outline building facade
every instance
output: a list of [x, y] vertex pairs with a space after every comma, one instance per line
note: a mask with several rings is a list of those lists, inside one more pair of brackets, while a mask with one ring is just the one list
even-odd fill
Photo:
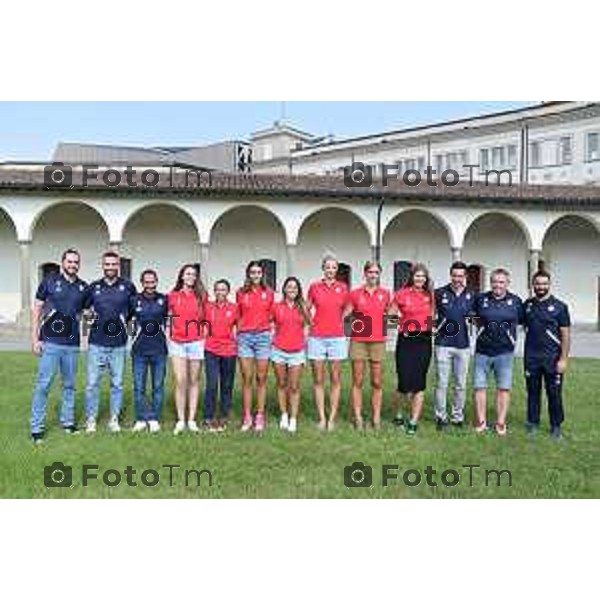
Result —
[[311, 177], [217, 174], [209, 187], [189, 190], [181, 186], [131, 190], [123, 185], [108, 189], [101, 186], [45, 189], [42, 169], [0, 169], [0, 315], [4, 321], [15, 321], [28, 315], [35, 289], [43, 275], [57, 268], [63, 249], [76, 246], [82, 254], [81, 276], [89, 281], [100, 276], [100, 256], [108, 247], [120, 251], [124, 273], [137, 280], [142, 270], [150, 266], [158, 271], [161, 289], [171, 289], [179, 267], [185, 262], [200, 263], [203, 278], [209, 286], [218, 278], [225, 277], [236, 287], [242, 284], [245, 264], [251, 259], [264, 260], [272, 283], [279, 288], [287, 275], [295, 274], [306, 284], [319, 277], [322, 253], [334, 252], [343, 264], [343, 274], [351, 285], [360, 285], [364, 261], [380, 254], [383, 270], [383, 284], [391, 288], [401, 285], [408, 264], [417, 260], [428, 264], [437, 285], [446, 282], [451, 260], [461, 258], [470, 265], [471, 284], [485, 290], [490, 270], [502, 265], [512, 272], [512, 288], [518, 294], [527, 295], [529, 272], [542, 264], [553, 273], [556, 293], [570, 303], [576, 323], [597, 323], [600, 270], [600, 186], [558, 186], [530, 185], [494, 187], [477, 184], [423, 191], [403, 184], [358, 190], [347, 188], [338, 176]]
[[[320, 276], [321, 256], [333, 251], [342, 263], [342, 274], [352, 286], [360, 284], [363, 262], [376, 256], [382, 260], [384, 285], [393, 288], [401, 285], [411, 262], [426, 262], [437, 285], [446, 282], [450, 261], [460, 258], [468, 264], [471, 285], [486, 290], [490, 271], [500, 265], [511, 271], [513, 291], [527, 296], [530, 271], [542, 265], [553, 274], [555, 291], [571, 305], [575, 322], [595, 325], [599, 320], [600, 274], [600, 128], [600, 102], [555, 102], [513, 111], [344, 140], [318, 138], [282, 122], [255, 133], [250, 143], [228, 143], [202, 148], [137, 149], [79, 144], [59, 144], [53, 159], [77, 168], [85, 162], [118, 168], [126, 164], [163, 172], [167, 165], [191, 165], [212, 170], [211, 183], [190, 189], [181, 179], [151, 187], [102, 186], [99, 179], [88, 186], [46, 189], [43, 164], [0, 164], [0, 322], [27, 318], [36, 286], [45, 274], [57, 269], [63, 249], [76, 246], [82, 254], [82, 278], [91, 280], [100, 276], [100, 256], [108, 247], [120, 251], [123, 272], [137, 281], [142, 270], [150, 266], [158, 271], [161, 289], [171, 289], [179, 267], [186, 262], [198, 263], [207, 285], [224, 276], [236, 287], [242, 283], [245, 264], [252, 259], [263, 260], [272, 284], [279, 288], [287, 275], [296, 274], [305, 284]], [[381, 186], [381, 164], [397, 164], [401, 170], [453, 169], [465, 175], [465, 164], [476, 165], [472, 186], [463, 178], [454, 186], [409, 186], [400, 179]], [[373, 183], [370, 187], [348, 188], [340, 171], [358, 160], [373, 169]], [[487, 169], [509, 171], [513, 182], [484, 183]]]

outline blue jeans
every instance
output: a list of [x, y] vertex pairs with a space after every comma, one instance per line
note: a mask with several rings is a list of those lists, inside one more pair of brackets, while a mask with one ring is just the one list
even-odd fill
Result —
[[488, 376], [491, 371], [495, 375], [497, 389], [509, 390], [512, 388], [514, 353], [509, 353], [493, 356], [489, 356], [476, 353], [474, 361], [475, 365], [473, 388], [478, 389], [486, 389]]
[[219, 391], [221, 403], [220, 410], [220, 416], [223, 420], [228, 418], [232, 403], [232, 395], [236, 366], [236, 356], [225, 357], [217, 355], [209, 351], [205, 351], [206, 391], [204, 401], [204, 417], [205, 421], [210, 421], [214, 419], [216, 406], [217, 391]]
[[123, 403], [123, 385], [126, 356], [126, 346], [109, 347], [90, 344], [88, 350], [86, 396], [86, 418], [97, 419], [100, 399], [100, 385], [103, 372], [106, 368], [110, 374], [111, 394], [110, 405], [111, 417], [119, 417]]
[[75, 388], [79, 350], [78, 346], [59, 345], [45, 342], [39, 364], [37, 382], [32, 401], [31, 426], [32, 433], [43, 433], [48, 403], [48, 395], [56, 373], [60, 369], [63, 385], [63, 398], [60, 416], [60, 421], [63, 427], [73, 426], [75, 422]]
[[[161, 414], [164, 396], [164, 385], [167, 361], [166, 355], [138, 355], [134, 354], [132, 357], [132, 363], [134, 383], [134, 402], [136, 417], [136, 421], [159, 421]], [[146, 400], [146, 389], [148, 370], [150, 370], [152, 385], [152, 401], [148, 404]]]

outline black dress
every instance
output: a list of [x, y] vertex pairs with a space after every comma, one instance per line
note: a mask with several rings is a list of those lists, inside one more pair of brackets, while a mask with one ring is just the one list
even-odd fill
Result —
[[431, 362], [432, 352], [432, 335], [428, 332], [423, 332], [418, 334], [413, 334], [409, 336], [399, 333], [396, 346], [396, 367], [398, 379], [398, 391], [401, 393], [414, 393], [424, 391], [426, 386], [427, 373]]

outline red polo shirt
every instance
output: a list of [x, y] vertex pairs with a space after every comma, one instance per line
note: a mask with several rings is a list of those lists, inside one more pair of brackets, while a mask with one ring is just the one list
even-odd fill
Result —
[[275, 330], [275, 334], [272, 342], [275, 347], [285, 352], [299, 352], [304, 350], [306, 341], [305, 330], [305, 320], [301, 311], [294, 305], [291, 306], [284, 300], [273, 305], [271, 314]]
[[308, 292], [308, 299], [315, 309], [313, 319], [311, 334], [316, 337], [344, 337], [343, 316], [344, 310], [348, 303], [349, 299], [348, 287], [345, 282], [337, 281], [329, 284], [324, 280], [311, 283]]
[[[353, 290], [350, 294], [349, 304], [352, 308], [353, 312], [359, 312], [363, 315], [371, 319], [371, 334], [368, 338], [358, 333], [352, 335], [352, 339], [356, 341], [373, 342], [384, 342], [386, 339], [386, 334], [384, 326], [384, 316], [391, 302], [391, 294], [386, 288], [378, 287], [372, 292], [367, 291], [366, 286], [362, 286]], [[357, 330], [359, 326], [356, 319], [352, 329]]]
[[220, 303], [213, 301], [207, 301], [204, 306], [205, 318], [209, 324], [208, 334], [206, 338], [205, 349], [219, 356], [228, 357], [237, 355], [237, 346], [235, 332], [235, 327], [239, 314], [238, 306], [234, 303], [227, 301]]
[[400, 312], [400, 318], [398, 327], [400, 332], [413, 333], [419, 331], [417, 324], [418, 322], [421, 332], [431, 332], [433, 321], [433, 304], [432, 293], [424, 290], [420, 291], [412, 287], [403, 287], [394, 294], [394, 300]]
[[182, 289], [178, 291], [171, 291], [168, 295], [169, 321], [171, 329], [170, 336], [173, 341], [180, 342], [189, 342], [203, 340], [205, 337], [204, 325], [200, 325], [203, 319], [203, 312], [199, 306], [194, 292]]
[[238, 332], [251, 331], [265, 331], [270, 330], [270, 324], [271, 310], [274, 300], [274, 293], [272, 289], [268, 287], [253, 287], [247, 292], [240, 288], [236, 295], [236, 301], [238, 305], [240, 316], [238, 327]]

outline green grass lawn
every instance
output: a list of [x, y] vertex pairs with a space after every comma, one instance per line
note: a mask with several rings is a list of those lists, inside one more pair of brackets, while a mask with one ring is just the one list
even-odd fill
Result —
[[[310, 376], [306, 372], [299, 430], [293, 437], [278, 430], [276, 400], [272, 382], [269, 394], [269, 428], [263, 436], [230, 430], [226, 433], [173, 436], [174, 410], [170, 381], [166, 401], [163, 432], [155, 436], [134, 434], [124, 429], [120, 435], [109, 434], [105, 428], [108, 406], [108, 388], [103, 389], [99, 430], [95, 436], [66, 436], [58, 426], [59, 385], [52, 391], [46, 443], [34, 447], [29, 438], [30, 400], [37, 362], [29, 353], [0, 353], [0, 445], [0, 497], [37, 498], [129, 498], [201, 497], [218, 498], [244, 497], [257, 498], [301, 497], [338, 498], [447, 498], [600, 497], [600, 437], [598, 425], [600, 378], [600, 360], [573, 359], [565, 390], [566, 415], [565, 438], [558, 443], [547, 436], [547, 417], [544, 409], [543, 432], [531, 440], [524, 432], [525, 403], [521, 360], [517, 361], [513, 402], [510, 412], [508, 438], [502, 439], [490, 434], [478, 437], [470, 428], [438, 434], [432, 419], [432, 391], [434, 379], [431, 375], [424, 419], [416, 438], [409, 438], [389, 424], [395, 378], [391, 359], [386, 365], [386, 387], [384, 399], [386, 425], [381, 432], [356, 433], [347, 422], [350, 380], [348, 367], [344, 377], [342, 422], [334, 433], [319, 433], [316, 429]], [[44, 484], [44, 467], [58, 460], [73, 467], [73, 487], [48, 489]], [[373, 486], [347, 489], [343, 481], [344, 467], [358, 460], [372, 466]], [[125, 470], [129, 464], [137, 471], [137, 487], [128, 487], [124, 473], [119, 486], [109, 488], [100, 481], [105, 469]], [[81, 486], [82, 464], [99, 464], [100, 480]], [[382, 487], [383, 464], [399, 465], [399, 479]], [[420, 485], [411, 487], [402, 482], [402, 472], [415, 468], [424, 474]], [[160, 483], [152, 488], [141, 484], [140, 475], [145, 469], [155, 469], [160, 474]], [[184, 469], [211, 470], [212, 486], [206, 473], [197, 487], [193, 474], [185, 487]], [[125, 424], [129, 427], [132, 419], [131, 376], [127, 371]], [[460, 483], [453, 487], [443, 486], [441, 472], [448, 469], [459, 471]], [[513, 486], [508, 485], [508, 475], [502, 475], [499, 487], [493, 474], [485, 485], [485, 470], [510, 470]], [[425, 469], [429, 466], [436, 470], [437, 488], [426, 484]], [[82, 418], [84, 380], [81, 367], [77, 417]], [[169, 473], [163, 464], [182, 465], [174, 470], [173, 485], [169, 485]], [[233, 404], [238, 415], [241, 401], [237, 387]], [[482, 466], [473, 470], [472, 486], [466, 464]], [[472, 419], [472, 395], [469, 389], [468, 420]]]

